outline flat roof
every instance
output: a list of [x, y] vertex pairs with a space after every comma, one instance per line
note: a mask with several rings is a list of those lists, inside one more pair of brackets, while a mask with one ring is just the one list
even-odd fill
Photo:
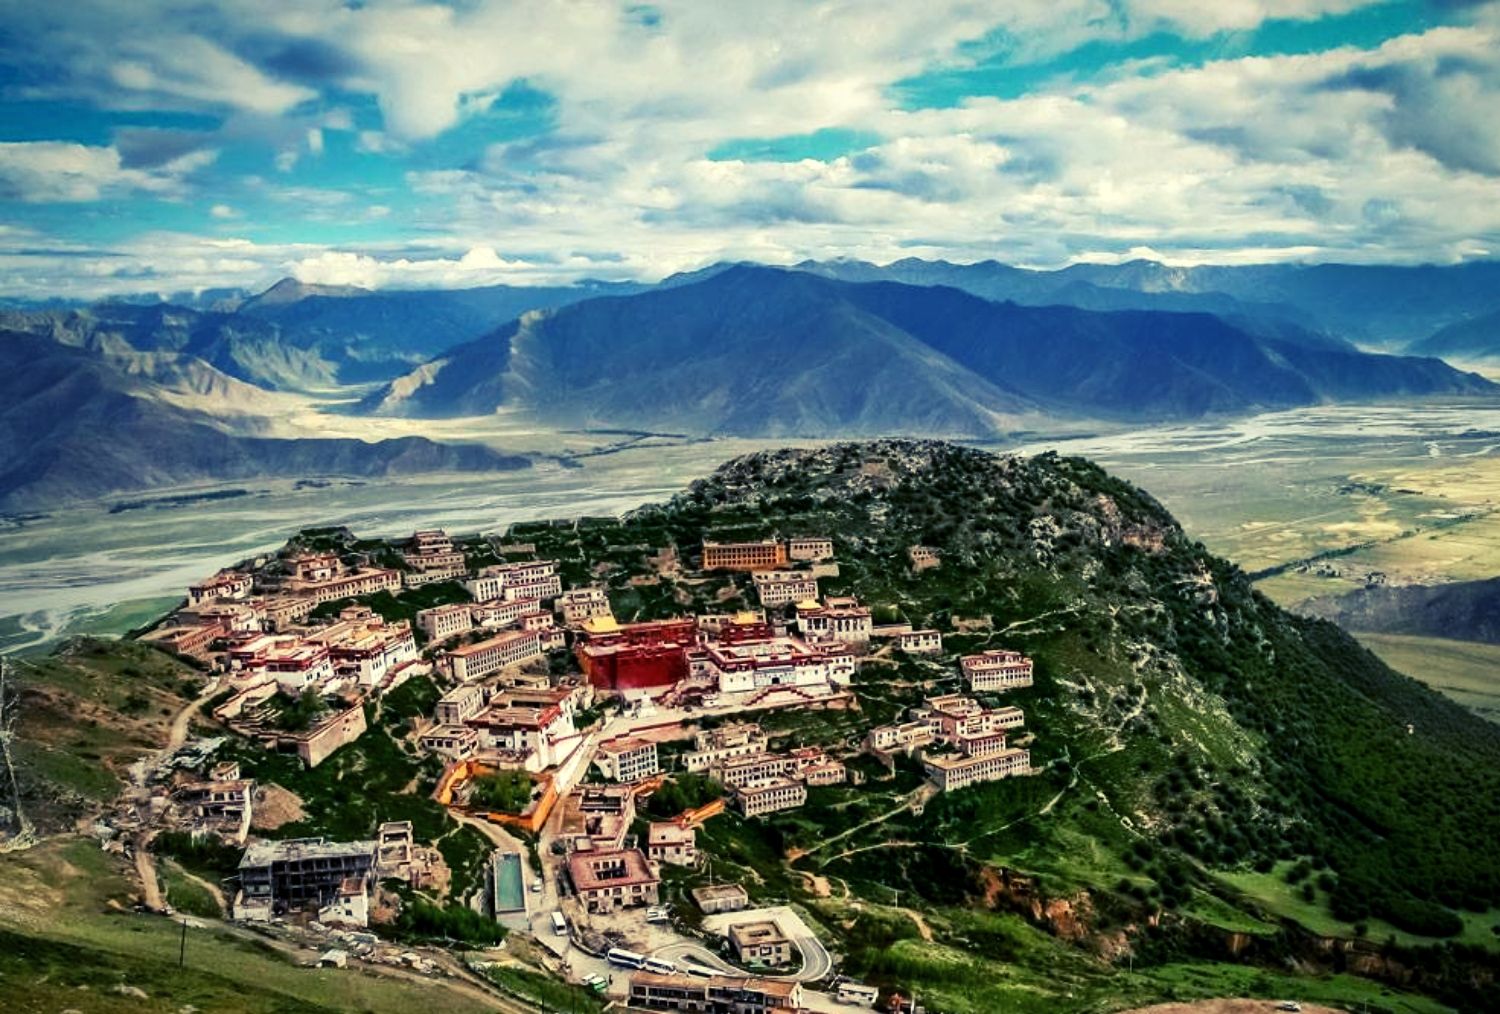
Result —
[[[619, 886], [654, 883], [659, 882], [659, 878], [652, 872], [646, 856], [638, 849], [615, 850], [575, 853], [568, 858], [569, 875], [576, 889], [581, 892]], [[606, 865], [612, 867], [623, 867], [623, 873], [618, 876], [599, 876], [598, 868]]]
[[697, 900], [705, 900], [728, 898], [748, 898], [748, 893], [742, 885], [736, 884], [723, 884], [706, 886], [695, 888], [690, 891]]
[[754, 785], [736, 787], [734, 791], [741, 796], [755, 796], [761, 794], [791, 787], [803, 787], [803, 783], [795, 779], [782, 777], [776, 777]]
[[653, 822], [649, 825], [648, 834], [648, 843], [652, 845], [675, 843], [685, 841], [694, 841], [696, 836], [695, 830], [691, 827], [686, 827], [671, 821], [666, 822]]
[[767, 919], [735, 924], [729, 927], [728, 936], [736, 942], [757, 943], [789, 941], [775, 921]]
[[449, 654], [453, 656], [468, 657], [525, 638], [536, 639], [536, 631], [509, 631], [477, 643], [452, 649]]
[[583, 629], [590, 633], [605, 633], [619, 631], [621, 624], [611, 615], [598, 615], [587, 618], [582, 625]]
[[976, 756], [952, 756], [930, 757], [923, 759], [926, 765], [943, 770], [953, 770], [977, 766], [990, 762], [1005, 759], [1012, 759], [1029, 751], [1024, 748], [1010, 748], [993, 753]]
[[542, 728], [558, 718], [561, 713], [557, 706], [549, 706], [541, 708], [492, 706], [471, 719], [465, 724], [495, 727]]
[[634, 737], [625, 737], [603, 743], [598, 747], [598, 751], [613, 754], [619, 754], [647, 748], [656, 748], [654, 742]]
[[630, 974], [631, 986], [642, 985], [700, 990], [713, 989], [742, 989], [779, 997], [790, 998], [800, 989], [799, 982], [748, 977], [735, 977], [715, 975], [712, 979], [683, 975], [668, 975], [642, 971]]
[[268, 866], [275, 862], [297, 861], [322, 858], [344, 858], [358, 856], [373, 857], [376, 850], [376, 841], [329, 842], [321, 838], [261, 842], [250, 846], [246, 850], [239, 865], [240, 869]]

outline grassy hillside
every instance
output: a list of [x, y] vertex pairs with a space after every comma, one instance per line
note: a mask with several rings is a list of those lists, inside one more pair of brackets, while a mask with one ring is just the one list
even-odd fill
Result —
[[170, 1010], [269, 1012], [355, 1010], [396, 1014], [436, 1004], [450, 1011], [493, 1010], [491, 1005], [446, 987], [441, 981], [406, 981], [341, 970], [321, 970], [298, 967], [316, 957], [315, 952], [288, 950], [246, 932], [204, 924], [188, 931], [184, 968], [178, 968], [181, 927], [175, 921], [130, 913], [125, 906], [132, 886], [125, 878], [122, 864], [85, 840], [58, 839], [21, 854], [0, 856], [0, 983], [7, 1011], [48, 1012], [71, 1008], [90, 1011], [151, 1012]]
[[67, 643], [49, 656], [11, 659], [19, 720], [16, 730], [15, 756], [25, 812], [44, 831], [65, 828], [90, 808], [113, 798], [119, 791], [130, 763], [164, 745], [172, 718], [200, 692], [204, 675], [186, 664], [145, 645], [82, 638]]

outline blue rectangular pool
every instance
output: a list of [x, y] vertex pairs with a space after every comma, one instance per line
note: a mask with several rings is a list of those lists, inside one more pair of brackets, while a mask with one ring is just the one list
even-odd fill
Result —
[[523, 875], [523, 857], [517, 853], [507, 852], [500, 852], [493, 858], [492, 869], [494, 888], [494, 911], [498, 914], [525, 910], [525, 891]]

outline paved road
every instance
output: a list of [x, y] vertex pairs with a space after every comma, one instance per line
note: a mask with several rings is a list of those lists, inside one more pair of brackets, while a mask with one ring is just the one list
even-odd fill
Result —
[[[757, 973], [759, 977], [806, 982], [821, 980], [829, 976], [833, 969], [833, 958], [795, 911], [788, 907], [778, 906], [710, 916], [704, 920], [704, 927], [715, 932], [726, 932], [730, 926], [746, 922], [771, 920], [788, 936], [801, 955], [802, 963], [798, 971], [784, 975]], [[653, 955], [676, 960], [683, 959], [729, 974], [740, 975], [745, 974], [696, 942], [685, 940], [656, 950]]]
[[[694, 964], [730, 976], [742, 976], [746, 974], [743, 970], [736, 968], [697, 943], [685, 941], [655, 950], [652, 955], [676, 962], [680, 970], [685, 970], [685, 965]], [[804, 989], [803, 1006], [820, 1014], [848, 1014], [852, 1009], [850, 1005], [841, 1003], [831, 994]], [[778, 977], [761, 975], [764, 979]], [[801, 979], [800, 974], [790, 978]]]
[[654, 950], [652, 956], [675, 962], [681, 967], [688, 964], [711, 969], [727, 975], [742, 975], [746, 973], [734, 967], [697, 942], [688, 940], [683, 940]]

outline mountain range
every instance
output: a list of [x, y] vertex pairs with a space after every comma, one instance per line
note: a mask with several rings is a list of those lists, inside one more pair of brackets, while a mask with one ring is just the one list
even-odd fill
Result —
[[525, 316], [444, 355], [369, 395], [360, 406], [365, 412], [416, 417], [479, 415], [507, 407], [555, 425], [617, 426], [752, 436], [914, 433], [987, 437], [1057, 418], [1156, 421], [1408, 395], [1492, 393], [1494, 385], [1435, 360], [1370, 354], [1286, 320], [1253, 329], [1205, 312], [1111, 311], [993, 302], [956, 288], [882, 282], [850, 283], [807, 271], [736, 265], [630, 296], [597, 298]]
[[1418, 354], [1453, 358], [1460, 361], [1500, 360], [1500, 308], [1492, 312], [1480, 314], [1442, 328], [1427, 338], [1412, 345], [1412, 351]]
[[[1039, 271], [986, 262], [965, 265], [909, 259], [882, 266], [848, 260], [805, 262], [788, 269], [725, 263], [646, 284], [586, 281], [572, 286], [373, 291], [284, 280], [254, 296], [228, 289], [180, 295], [186, 306], [147, 297], [88, 305], [0, 302], [0, 357], [19, 369], [4, 381], [10, 430], [0, 502], [36, 504], [155, 484], [292, 473], [297, 456], [367, 474], [393, 467], [497, 467], [468, 449], [425, 444], [358, 452], [338, 441], [288, 444], [271, 461], [267, 420], [314, 396], [325, 409], [425, 419], [509, 412], [543, 425], [753, 436], [865, 436], [897, 433], [985, 438], [1078, 422], [1151, 423], [1345, 401], [1431, 395], [1489, 395], [1494, 385], [1428, 356], [1485, 359], [1500, 309], [1500, 262], [1409, 268], [1336, 265], [1174, 268], [1146, 261]], [[115, 418], [129, 404], [131, 424], [112, 433], [110, 465], [100, 466], [87, 426]], [[76, 422], [71, 429], [15, 414], [25, 404]], [[1371, 344], [1422, 352], [1417, 357], [1370, 354]]]
[[[1060, 303], [1098, 309], [1130, 308], [1205, 311], [1244, 318], [1287, 319], [1349, 340], [1387, 348], [1403, 349], [1441, 327], [1500, 307], [1500, 262], [1480, 261], [1448, 266], [1297, 264], [1180, 267], [1140, 260], [1117, 264], [1078, 264], [1056, 271], [1028, 271], [985, 261], [971, 266], [903, 259], [878, 270], [886, 279], [924, 284], [951, 284], [984, 297], [1028, 303]], [[841, 275], [852, 267], [845, 262], [831, 262], [816, 269]]]
[[0, 510], [28, 510], [109, 493], [258, 477], [302, 477], [316, 475], [381, 476], [433, 471], [489, 471], [528, 467], [530, 460], [476, 445], [445, 445], [417, 436], [373, 442], [327, 438], [284, 439], [253, 435], [258, 417], [251, 405], [245, 417], [227, 425], [228, 413], [212, 415], [183, 406], [184, 395], [196, 393], [228, 404], [256, 391], [200, 362], [145, 357], [114, 360], [33, 335], [0, 331]]
[[169, 351], [200, 358], [228, 375], [272, 390], [319, 391], [391, 379], [453, 346], [480, 335], [530, 309], [558, 307], [596, 294], [634, 292], [643, 287], [626, 283], [586, 283], [578, 286], [533, 288], [501, 286], [454, 290], [371, 291], [359, 288], [307, 285], [287, 278], [260, 294], [243, 300], [221, 300], [210, 307], [193, 308], [167, 303], [108, 302], [85, 307], [0, 311], [0, 327], [47, 336], [64, 344], [99, 350]]

